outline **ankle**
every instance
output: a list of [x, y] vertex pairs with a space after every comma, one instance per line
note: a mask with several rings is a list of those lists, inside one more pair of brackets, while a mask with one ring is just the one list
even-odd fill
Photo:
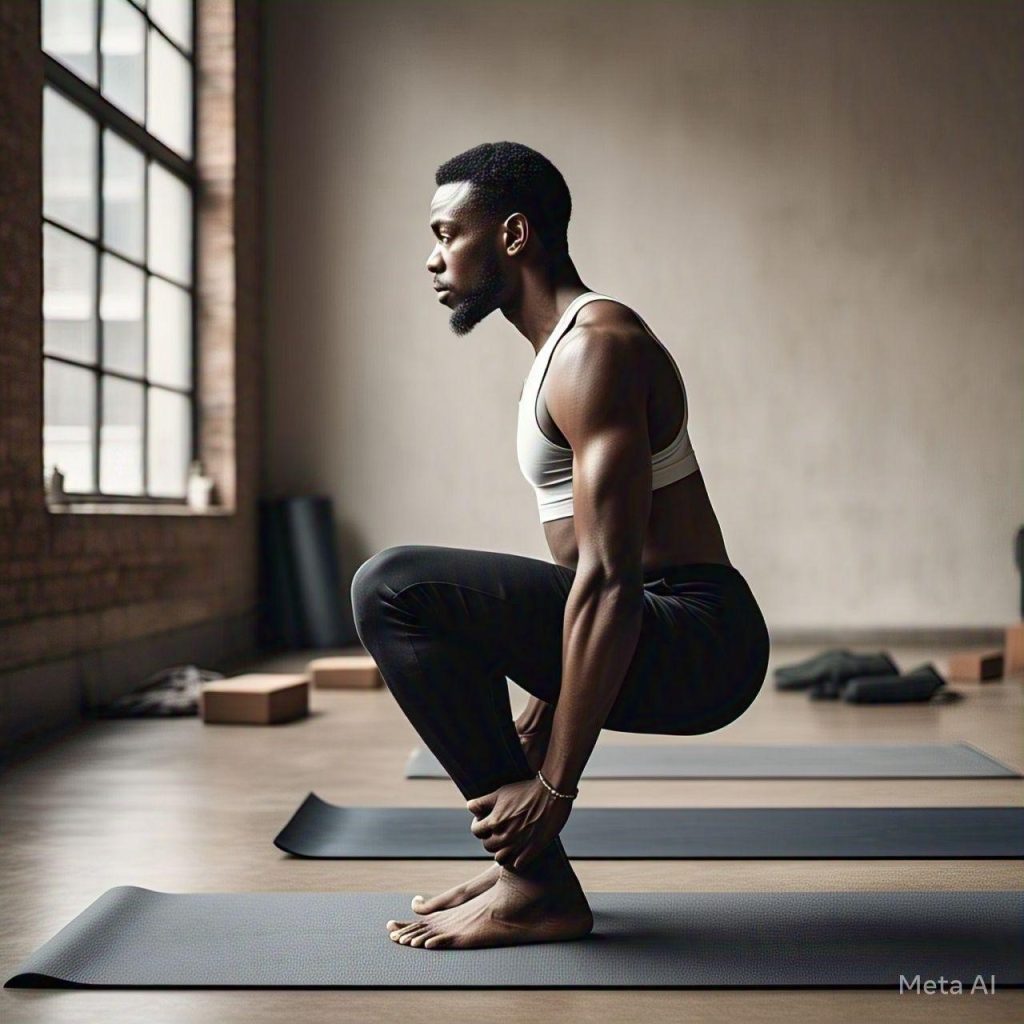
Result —
[[524, 865], [517, 868], [502, 865], [502, 875], [536, 884], [547, 885], [553, 881], [575, 876], [562, 847], [557, 841], [553, 841], [539, 854]]

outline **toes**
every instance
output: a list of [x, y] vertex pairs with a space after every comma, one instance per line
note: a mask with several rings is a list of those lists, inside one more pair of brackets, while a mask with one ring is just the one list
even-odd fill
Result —
[[421, 914], [425, 914], [430, 913], [439, 908], [440, 904], [437, 897], [433, 897], [425, 898], [421, 896], [416, 896], [411, 902], [411, 906], [414, 912]]
[[413, 939], [425, 930], [425, 925], [418, 925], [407, 929], [400, 933], [397, 940], [401, 944], [410, 944]]
[[423, 944], [423, 948], [432, 949], [440, 949], [447, 948], [450, 944], [451, 940], [450, 936], [442, 935], [430, 935], [425, 940]]
[[431, 937], [431, 933], [428, 929], [424, 928], [412, 936], [408, 943], [411, 946], [418, 947], [422, 947], [427, 940]]

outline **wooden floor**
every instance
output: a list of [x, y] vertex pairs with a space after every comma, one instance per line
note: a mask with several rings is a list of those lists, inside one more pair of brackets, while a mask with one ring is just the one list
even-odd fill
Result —
[[[305, 861], [286, 858], [270, 842], [309, 790], [337, 803], [462, 806], [462, 799], [449, 780], [404, 780], [404, 760], [418, 739], [386, 689], [372, 692], [315, 692], [310, 719], [280, 727], [204, 726], [197, 720], [94, 722], [7, 768], [0, 794], [0, 903], [3, 921], [0, 968], [5, 980], [21, 961], [109, 887], [128, 884], [172, 892], [275, 890], [396, 890], [430, 895], [480, 870], [480, 863], [461, 861]], [[899, 995], [897, 991], [702, 990], [680, 991], [359, 991], [2, 991], [0, 1017], [4, 1023], [62, 1021], [145, 1022], [382, 1021], [488, 1022], [543, 1018], [560, 1023], [643, 1020], [648, 1024], [700, 1021], [872, 1022], [877, 1021], [1024, 1021], [1024, 991], [1001, 991], [993, 995]], [[861, 707], [777, 693], [769, 683], [741, 721], [692, 743], [941, 743], [965, 740], [1023, 769], [1022, 678], [987, 684], [955, 684], [966, 700], [939, 706]], [[587, 890], [1021, 889], [1023, 880], [1019, 861], [681, 861], [579, 862], [575, 868]], [[1024, 800], [1024, 780], [585, 780], [579, 806], [821, 806], [1020, 805]], [[944, 672], [946, 651], [889, 647], [904, 670], [931, 659]], [[676, 743], [679, 739], [606, 733], [601, 742]], [[796, 647], [773, 650], [773, 666], [816, 651]], [[303, 659], [277, 659], [269, 668], [284, 671], [305, 664]], [[522, 692], [513, 687], [514, 710], [524, 702]]]

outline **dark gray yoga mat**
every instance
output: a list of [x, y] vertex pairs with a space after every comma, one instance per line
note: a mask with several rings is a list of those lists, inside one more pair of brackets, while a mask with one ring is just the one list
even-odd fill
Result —
[[[968, 744], [924, 745], [690, 745], [647, 745], [597, 744], [582, 773], [582, 778], [1021, 778], [1021, 773]], [[406, 766], [406, 778], [448, 778], [447, 773], [429, 748], [419, 747], [412, 752]]]
[[1014, 892], [596, 892], [587, 894], [596, 920], [593, 934], [581, 940], [475, 950], [426, 950], [397, 945], [386, 936], [387, 919], [411, 920], [410, 893], [321, 893], [297, 892], [170, 894], [124, 885], [109, 890], [17, 968], [6, 987], [102, 986], [107, 987], [455, 987], [576, 988], [875, 987], [899, 990], [901, 983], [959, 979], [966, 993], [979, 976], [1001, 988], [1024, 986], [1024, 895]]
[[[575, 807], [561, 834], [569, 857], [584, 859], [853, 859], [872, 858], [925, 859], [1024, 858], [1024, 807], [891, 808], [599, 808]], [[279, 849], [301, 857], [347, 859], [485, 859], [491, 857], [468, 829], [473, 819], [468, 811], [453, 808], [379, 807], [338, 807], [310, 794], [274, 840]]]

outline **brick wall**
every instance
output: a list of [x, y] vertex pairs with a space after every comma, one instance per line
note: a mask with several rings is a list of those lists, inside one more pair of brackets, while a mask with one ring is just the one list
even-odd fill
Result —
[[41, 140], [43, 61], [40, 45], [38, 0], [0, 5], [0, 336], [0, 746], [75, 720], [84, 706], [133, 688], [145, 673], [175, 660], [232, 662], [252, 651], [256, 580], [256, 511], [260, 308], [259, 83], [259, 4], [252, 0], [204, 0], [199, 5], [198, 71], [200, 200], [198, 316], [200, 325], [199, 402], [201, 413], [201, 455], [214, 476], [226, 508], [214, 515], [53, 512], [46, 509], [42, 485], [42, 333]]

